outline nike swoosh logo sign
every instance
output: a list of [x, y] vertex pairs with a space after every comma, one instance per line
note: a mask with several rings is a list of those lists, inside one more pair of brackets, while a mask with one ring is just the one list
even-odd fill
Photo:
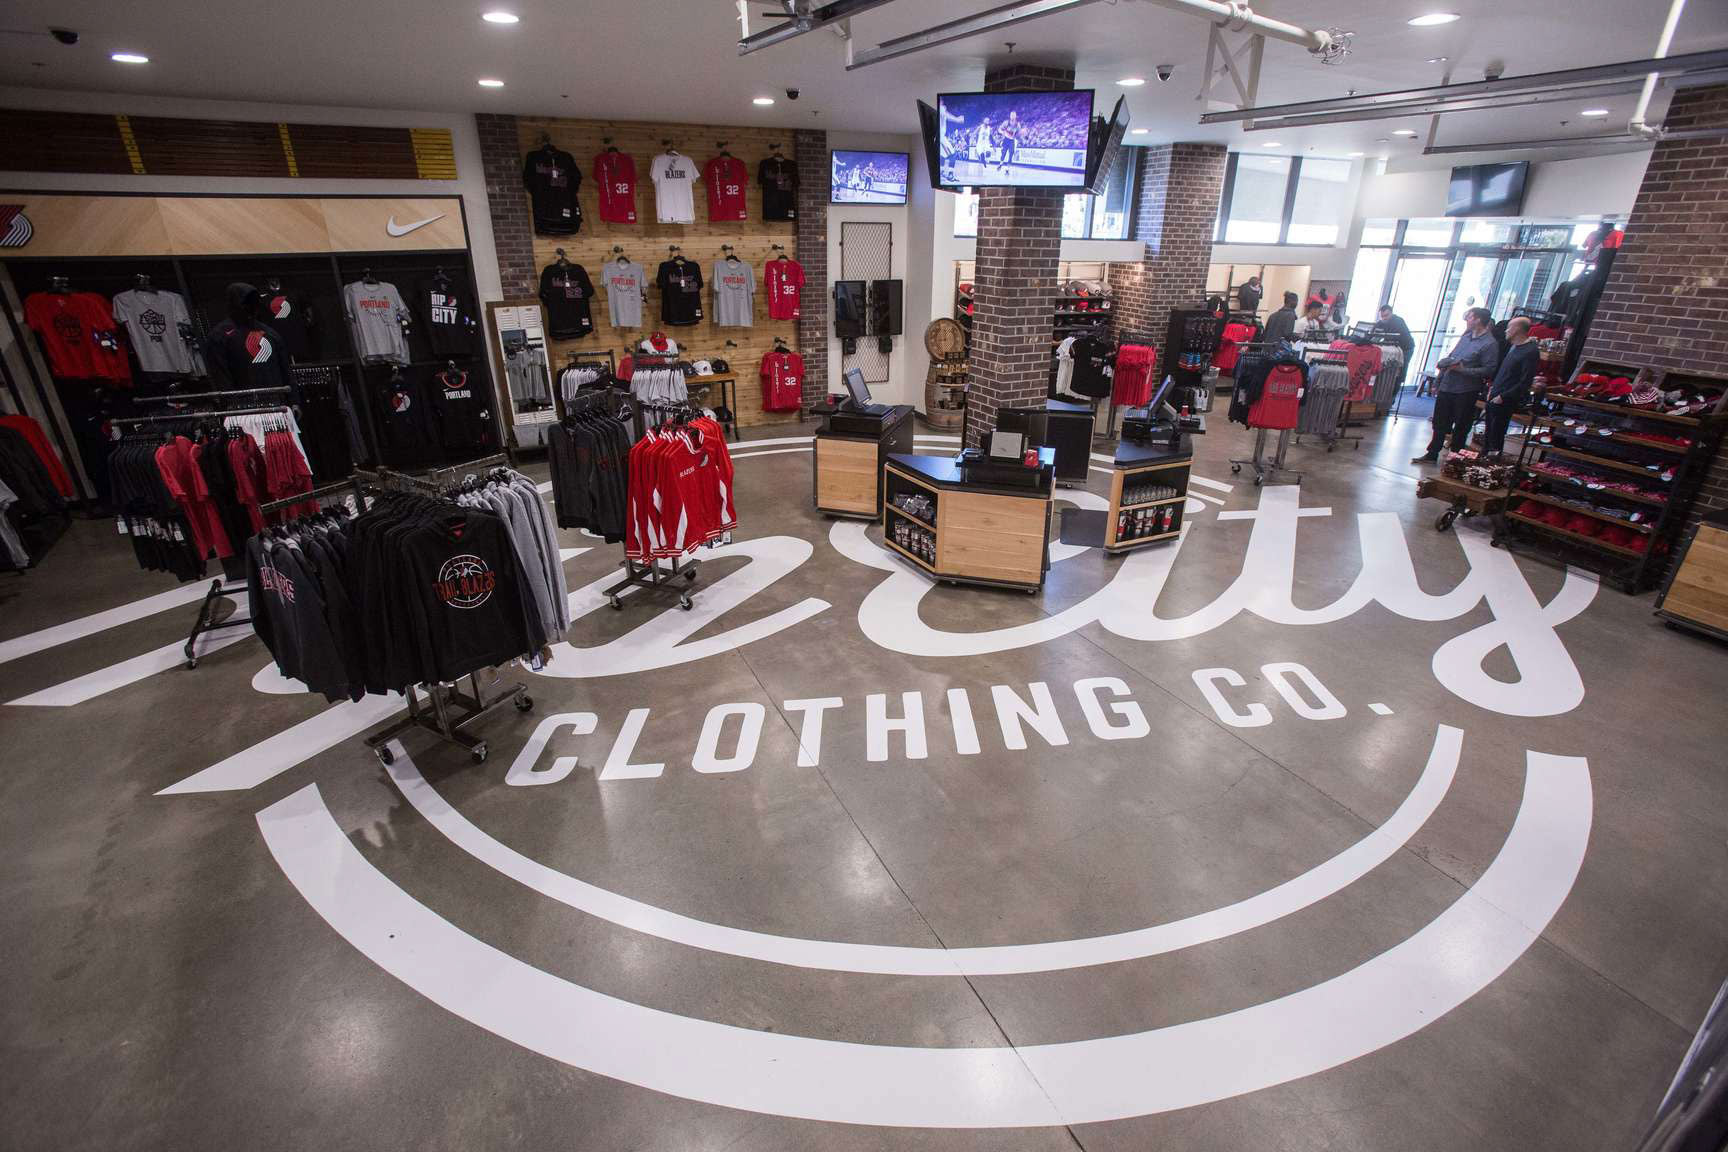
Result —
[[399, 225], [395, 220], [393, 214], [387, 219], [386, 230], [391, 237], [400, 237], [405, 236], [423, 227], [443, 218], [446, 214], [442, 213], [437, 215], [405, 225]]

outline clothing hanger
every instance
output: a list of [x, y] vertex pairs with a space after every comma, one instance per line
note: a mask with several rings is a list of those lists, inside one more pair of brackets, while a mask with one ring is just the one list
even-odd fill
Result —
[[[774, 259], [783, 261], [788, 259], [786, 252], [785, 246], [778, 244], [773, 244], [769, 247], [780, 254]], [[776, 149], [779, 146], [775, 145]]]
[[615, 245], [611, 249], [617, 263], [630, 264], [630, 259], [621, 246]]
[[685, 258], [682, 256], [680, 247], [676, 245], [669, 245], [667, 250], [673, 254], [672, 260], [676, 263], [681, 264], [685, 262]]
[[137, 273], [134, 278], [135, 285], [137, 289], [145, 291], [154, 291], [151, 276], [146, 273]]
[[279, 277], [272, 275], [266, 279], [266, 288], [271, 291], [280, 291], [282, 287]]
[[49, 283], [51, 292], [64, 294], [70, 292], [70, 286], [69, 277], [64, 275], [56, 275], [50, 277]]
[[433, 280], [441, 287], [447, 287], [451, 282], [450, 277], [441, 266], [437, 266], [434, 271]]
[[716, 143], [721, 157], [732, 158], [730, 153], [727, 149], [728, 141], [721, 141]]
[[669, 154], [676, 155], [680, 154], [674, 145], [674, 141], [670, 138], [666, 138], [661, 141], [662, 148]]
[[561, 248], [555, 249], [557, 259], [556, 264], [561, 267], [566, 267], [569, 263], [565, 250]]
[[362, 271], [362, 281], [369, 286], [376, 286], [379, 282], [370, 267], [365, 267]]
[[725, 253], [725, 257], [729, 262], [738, 263], [738, 258], [732, 245], [726, 244], [721, 244], [721, 250]]

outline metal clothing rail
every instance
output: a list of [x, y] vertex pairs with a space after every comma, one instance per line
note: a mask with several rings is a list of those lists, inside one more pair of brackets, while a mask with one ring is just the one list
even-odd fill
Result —
[[163, 403], [218, 399], [232, 397], [284, 393], [292, 392], [288, 386], [272, 386], [262, 388], [225, 390], [182, 394], [172, 393], [134, 398], [134, 403]]
[[290, 410], [285, 404], [272, 406], [237, 409], [204, 409], [197, 411], [145, 416], [115, 418], [109, 422], [115, 426], [144, 424], [173, 421], [186, 421], [218, 416], [224, 417], [278, 413], [286, 413]]

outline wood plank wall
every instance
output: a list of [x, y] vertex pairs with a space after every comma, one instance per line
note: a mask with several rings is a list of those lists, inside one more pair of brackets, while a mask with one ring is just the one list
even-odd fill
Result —
[[[592, 308], [596, 331], [583, 339], [550, 341], [550, 359], [555, 374], [570, 354], [623, 356], [660, 323], [660, 292], [651, 286], [643, 310], [644, 330], [627, 331], [612, 328], [600, 270], [617, 245], [652, 278], [671, 244], [680, 245], [684, 258], [701, 263], [704, 280], [704, 320], [696, 326], [663, 328], [692, 359], [725, 358], [738, 376], [736, 417], [742, 426], [796, 422], [800, 414], [762, 412], [759, 363], [777, 335], [798, 350], [798, 322], [770, 320], [763, 283], [765, 264], [777, 254], [769, 245], [783, 244], [789, 256], [797, 260], [794, 222], [764, 222], [757, 168], [777, 143], [786, 159], [794, 160], [792, 134], [789, 130], [667, 123], [520, 118], [519, 127], [523, 154], [540, 147], [543, 133], [575, 159], [583, 178], [578, 194], [584, 220], [578, 235], [565, 237], [534, 236], [536, 271], [555, 261], [557, 248], [586, 269], [598, 292]], [[695, 221], [687, 225], [657, 223], [649, 168], [667, 140], [701, 170], [725, 142], [727, 151], [744, 162], [748, 172], [746, 220], [708, 224], [705, 182], [694, 187]], [[753, 327], [719, 327], [713, 322], [712, 265], [722, 257], [721, 244], [734, 244], [737, 256], [754, 267], [757, 285]], [[605, 138], [634, 159], [638, 178], [635, 225], [602, 222], [592, 172], [594, 157], [605, 149]], [[825, 289], [806, 285], [805, 296]]]

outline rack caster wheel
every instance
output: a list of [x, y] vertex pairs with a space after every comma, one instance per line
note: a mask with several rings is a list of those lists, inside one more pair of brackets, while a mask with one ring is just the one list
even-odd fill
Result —
[[198, 667], [198, 660], [195, 658], [186, 661], [186, 668], [189, 670], [194, 669]]
[[388, 766], [392, 764], [394, 760], [394, 754], [388, 746], [382, 746], [377, 749], [376, 753], [379, 760], [384, 766]]
[[515, 706], [518, 711], [526, 713], [532, 710], [535, 705], [531, 696], [525, 694], [518, 697], [515, 701]]
[[680, 596], [678, 602], [681, 609], [687, 611], [693, 610], [693, 600], [686, 594]]
[[1330, 442], [1327, 446], [1327, 453], [1329, 454], [1333, 452], [1335, 448], [1335, 444], [1330, 444]]
[[1495, 548], [1502, 548], [1503, 546], [1502, 541], [1497, 537], [1493, 537], [1490, 541], [1491, 546]]
[[487, 759], [489, 751], [488, 745], [484, 742], [480, 742], [471, 749], [471, 756], [476, 764], [483, 763]]
[[1450, 529], [1457, 515], [1455, 510], [1448, 509], [1448, 510], [1440, 514], [1435, 523], [1436, 530], [1440, 532], [1445, 532]]
[[689, 569], [684, 572], [684, 579], [689, 582], [694, 582], [696, 578], [696, 571], [693, 569]]
[[1265, 478], [1261, 475], [1256, 475], [1253, 482], [1256, 487], [1262, 486]]
[[1231, 464], [1231, 470], [1233, 474], [1239, 474], [1241, 471], [1241, 464]]
[[621, 611], [624, 606], [620, 598], [614, 594], [609, 597], [609, 605], [615, 610]]

